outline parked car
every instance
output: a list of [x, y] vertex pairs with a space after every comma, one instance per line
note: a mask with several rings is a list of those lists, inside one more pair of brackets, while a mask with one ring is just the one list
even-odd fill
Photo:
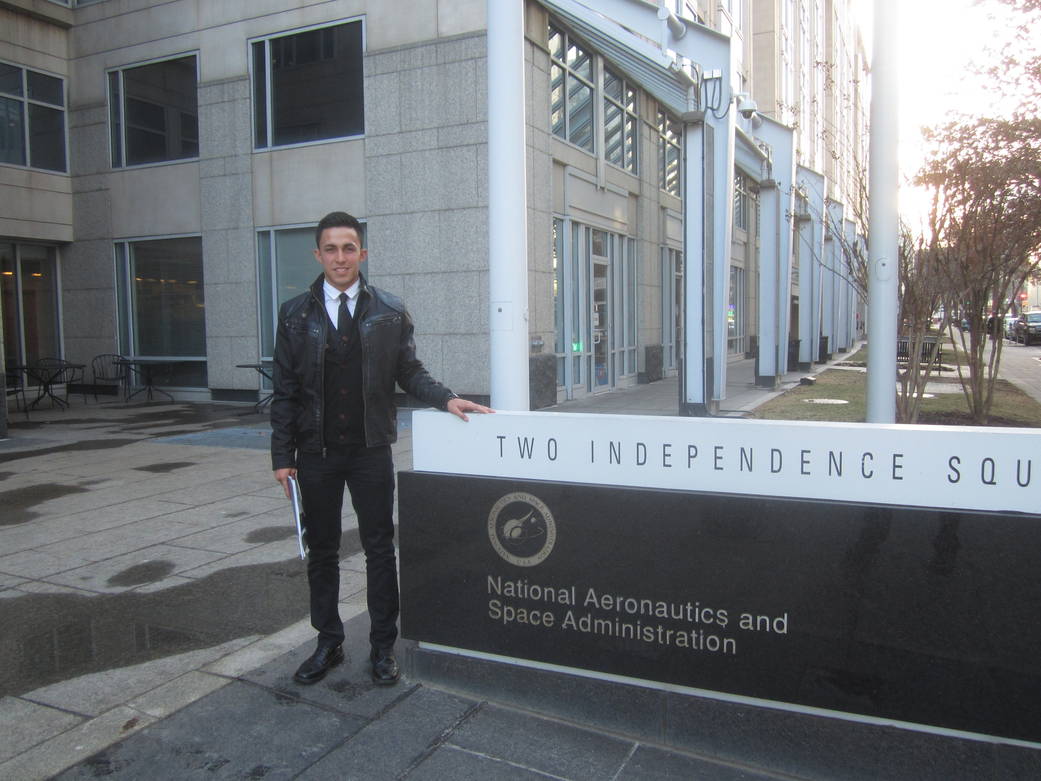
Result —
[[1004, 320], [1004, 337], [1012, 341], [1015, 337], [1015, 324], [1019, 318], [1015, 315], [1005, 315]]
[[1015, 341], [1021, 342], [1025, 345], [1029, 345], [1036, 340], [1041, 341], [1041, 311], [1035, 311], [1020, 315], [1015, 324]]

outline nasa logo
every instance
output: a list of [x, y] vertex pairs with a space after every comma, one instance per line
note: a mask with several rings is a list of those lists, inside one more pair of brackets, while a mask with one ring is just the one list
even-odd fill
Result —
[[497, 501], [490, 511], [488, 521], [488, 534], [492, 545], [498, 554], [506, 561], [517, 566], [526, 567], [536, 566], [547, 558], [554, 547], [556, 536], [555, 520], [546, 504], [532, 494], [521, 492], [506, 494]]

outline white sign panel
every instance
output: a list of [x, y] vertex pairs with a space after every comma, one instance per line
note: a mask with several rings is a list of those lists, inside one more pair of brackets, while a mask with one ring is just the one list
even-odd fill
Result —
[[730, 419], [533, 412], [471, 415], [469, 424], [436, 410], [413, 413], [413, 468], [420, 471], [567, 482], [928, 507], [1039, 514], [1041, 506], [1041, 434], [1033, 429], [787, 422]]

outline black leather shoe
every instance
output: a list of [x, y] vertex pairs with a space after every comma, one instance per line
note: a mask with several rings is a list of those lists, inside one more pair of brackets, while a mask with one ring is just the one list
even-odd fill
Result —
[[302, 663], [293, 676], [295, 681], [302, 684], [313, 684], [322, 679], [332, 667], [344, 661], [344, 654], [341, 646], [327, 646], [319, 645], [315, 652], [306, 660]]
[[372, 667], [371, 673], [373, 682], [378, 685], [392, 685], [397, 683], [400, 677], [400, 671], [392, 650], [384, 650], [380, 651], [374, 650], [371, 655]]

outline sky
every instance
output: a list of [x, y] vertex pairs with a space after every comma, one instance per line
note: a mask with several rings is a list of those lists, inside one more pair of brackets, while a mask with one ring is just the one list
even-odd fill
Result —
[[[1008, 31], [1013, 12], [993, 2], [976, 3], [972, 0], [894, 0], [888, 3], [887, 16], [877, 34], [897, 34], [900, 74], [898, 102], [900, 137], [900, 166], [902, 179], [912, 176], [924, 159], [925, 149], [919, 129], [924, 125], [941, 124], [956, 113], [985, 114], [988, 106], [1000, 101], [984, 78], [973, 72], [973, 64], [987, 65], [987, 48], [998, 46]], [[927, 197], [906, 183], [900, 191], [900, 212], [914, 228], [927, 209]], [[856, 0], [866, 29], [870, 30], [872, 0]], [[864, 39], [871, 56], [870, 32]]]

